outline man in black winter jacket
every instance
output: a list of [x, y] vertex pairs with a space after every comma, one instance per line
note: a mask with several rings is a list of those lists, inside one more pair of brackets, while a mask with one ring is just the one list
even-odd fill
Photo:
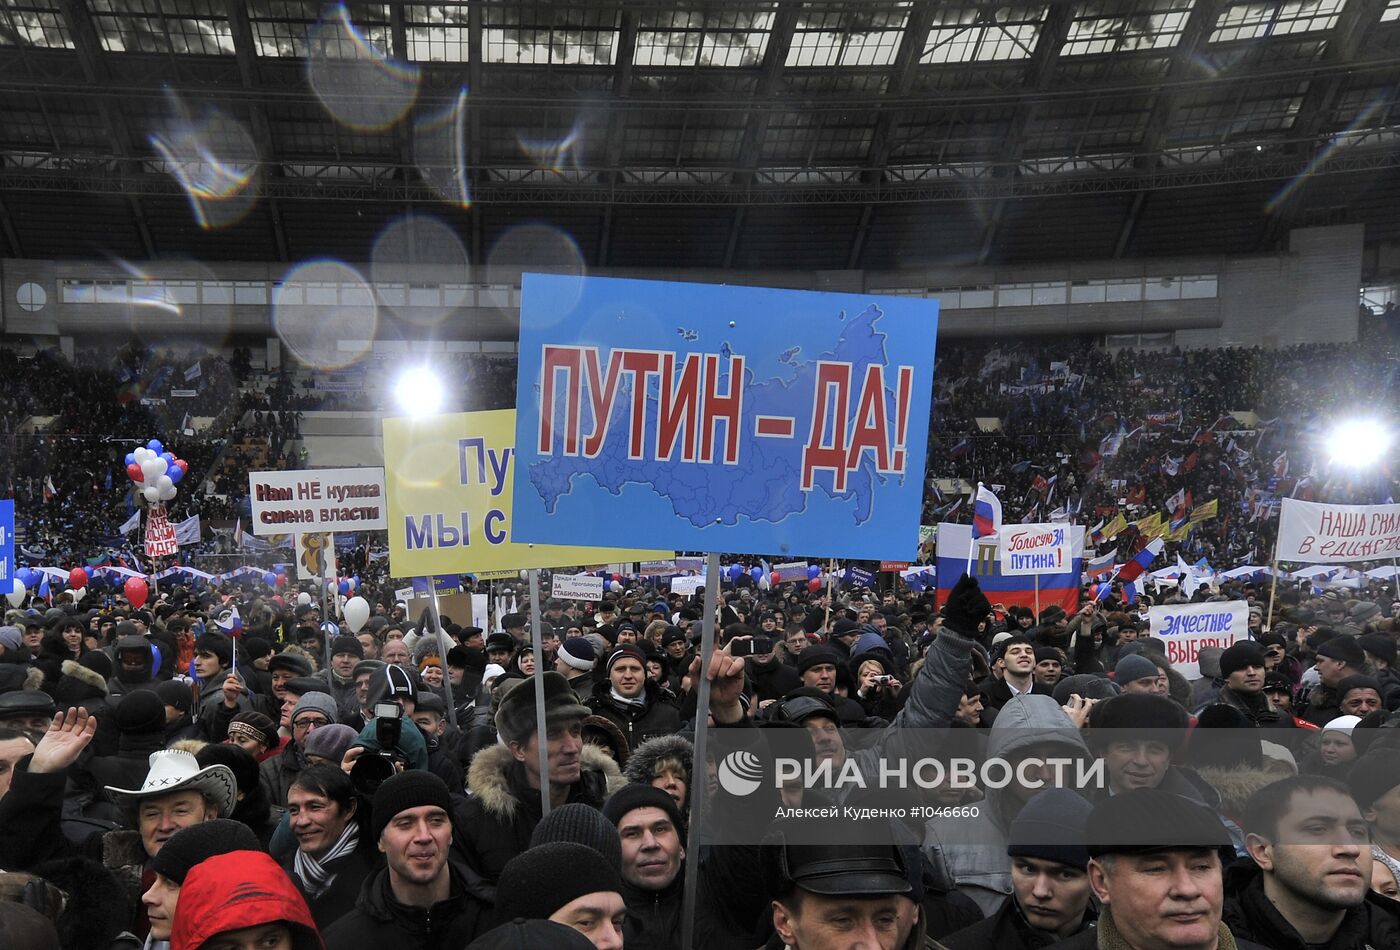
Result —
[[617, 725], [627, 739], [629, 748], [635, 748], [650, 737], [675, 733], [681, 726], [680, 710], [663, 696], [660, 686], [647, 677], [645, 654], [637, 647], [628, 645], [617, 648], [606, 657], [606, 679], [596, 684], [585, 704], [592, 713], [606, 717]]
[[993, 946], [1001, 950], [1039, 950], [1094, 927], [1097, 913], [1093, 906], [1087, 873], [1088, 853], [1084, 844], [1086, 823], [1092, 806], [1080, 795], [1068, 789], [1047, 789], [1027, 803], [1010, 826], [1007, 853], [1011, 857], [1013, 893], [996, 913], [978, 923], [949, 935], [941, 941], [950, 950], [979, 950]]
[[648, 785], [629, 784], [612, 795], [604, 805], [603, 814], [617, 826], [621, 844], [622, 895], [627, 909], [624, 935], [626, 950], [667, 950], [680, 945], [682, 935], [684, 866], [683, 821], [675, 802], [666, 792]]
[[391, 947], [395, 950], [458, 950], [490, 926], [489, 911], [471, 897], [461, 875], [447, 860], [452, 839], [451, 802], [447, 787], [439, 777], [421, 770], [410, 770], [386, 780], [374, 794], [369, 831], [385, 858], [386, 865], [366, 879], [354, 910], [323, 931], [326, 950], [358, 950], [363, 947]]
[[1383, 950], [1400, 947], [1400, 904], [1370, 892], [1372, 857], [1368, 827], [1346, 786], [1328, 777], [1300, 775], [1264, 787], [1250, 799], [1244, 819], [1245, 843], [1249, 856], [1227, 869], [1227, 897], [1223, 917], [1235, 934], [1278, 950]]

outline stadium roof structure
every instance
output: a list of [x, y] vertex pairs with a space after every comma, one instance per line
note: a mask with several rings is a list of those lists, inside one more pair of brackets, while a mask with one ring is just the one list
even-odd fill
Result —
[[0, 254], [16, 257], [294, 261], [321, 255], [363, 261], [386, 224], [410, 209], [439, 215], [481, 263], [501, 234], [524, 221], [542, 221], [569, 235], [592, 267], [851, 269], [1232, 253], [1277, 249], [1295, 225], [1365, 223], [1369, 242], [1400, 240], [1400, 0], [1079, 0], [1047, 3], [902, 0], [779, 0], [360, 3], [332, 5], [296, 0], [0, 0]]

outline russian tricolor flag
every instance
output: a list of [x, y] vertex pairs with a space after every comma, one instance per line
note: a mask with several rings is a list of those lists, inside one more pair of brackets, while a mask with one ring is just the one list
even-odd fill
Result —
[[1101, 556], [1091, 559], [1086, 563], [1085, 572], [1088, 577], [1095, 578], [1108, 574], [1112, 571], [1115, 559], [1115, 552], [1111, 551]]
[[1134, 581], [1145, 573], [1147, 569], [1162, 551], [1164, 546], [1164, 539], [1159, 537], [1151, 541], [1119, 570], [1116, 579], [1125, 583]]
[[[1009, 606], [1017, 605], [1035, 608], [1037, 577], [1032, 575], [1003, 576], [989, 542], [986, 558], [981, 550], [974, 550], [972, 574], [989, 600]], [[939, 523], [936, 537], [936, 582], [938, 603], [943, 605], [960, 577], [968, 571], [967, 557], [969, 548], [977, 546], [971, 535], [973, 527], [967, 524]], [[1080, 579], [1084, 564], [1084, 528], [1077, 526], [1068, 526], [1071, 536], [1071, 570], [1062, 573], [1039, 575], [1038, 580], [1041, 609], [1055, 604], [1072, 613], [1079, 607]]]
[[973, 516], [972, 540], [996, 534], [1002, 525], [1002, 507], [1000, 501], [992, 491], [979, 483], [977, 491]]

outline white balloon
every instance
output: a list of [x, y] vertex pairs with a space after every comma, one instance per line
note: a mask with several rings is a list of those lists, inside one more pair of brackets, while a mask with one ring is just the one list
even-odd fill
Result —
[[141, 463], [141, 467], [145, 481], [149, 483], [154, 483], [164, 472], [164, 466], [162, 462], [156, 459], [148, 459]]
[[370, 615], [370, 606], [364, 598], [357, 596], [348, 599], [345, 603], [343, 612], [346, 625], [352, 633], [358, 633], [366, 624]]
[[297, 604], [300, 606], [310, 605], [312, 601], [311, 595], [307, 592], [300, 592], [297, 597]]
[[163, 501], [169, 501], [176, 497], [177, 491], [173, 485], [165, 489], [157, 489], [158, 493], [159, 499]]
[[19, 608], [23, 602], [27, 593], [23, 582], [16, 578], [12, 582], [12, 590], [5, 595], [12, 608]]
[[158, 489], [153, 486], [147, 486], [143, 488], [143, 495], [146, 501], [151, 504], [158, 502], [160, 498]]
[[167, 473], [159, 476], [155, 483], [157, 488], [163, 491], [173, 487], [173, 481]]

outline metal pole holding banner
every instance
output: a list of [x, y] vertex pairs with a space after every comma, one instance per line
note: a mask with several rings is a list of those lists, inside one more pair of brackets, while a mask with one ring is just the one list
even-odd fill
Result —
[[437, 640], [442, 667], [445, 698], [449, 720], [455, 729], [458, 725], [457, 716], [447, 658], [449, 649], [447, 640], [440, 616], [438, 594], [434, 578], [430, 576], [427, 578], [430, 593], [429, 602], [429, 611]]
[[1275, 602], [1277, 592], [1279, 563], [1276, 556], [1272, 563], [1272, 580], [1269, 607], [1262, 626], [1263, 632], [1270, 632], [1272, 627]]
[[536, 568], [528, 571], [531, 612], [531, 637], [535, 657], [533, 678], [534, 680], [541, 801], [541, 817], [547, 817], [551, 810], [548, 756], [548, 733], [544, 694], [542, 636], [543, 615], [540, 607], [539, 572]]
[[1040, 623], [1041, 608], [1039, 586], [1039, 574], [1033, 575], [1034, 587], [1034, 599], [1036, 615], [1036, 623]]
[[[707, 745], [711, 687], [708, 671], [715, 647], [715, 633], [719, 591], [720, 557], [715, 553], [709, 553], [706, 562], [706, 579], [699, 673], [696, 685], [695, 741], [692, 758], [692, 780], [706, 768]], [[698, 875], [701, 853], [700, 829], [704, 819], [705, 799], [702, 788], [701, 794], [691, 796], [688, 834], [686, 845], [687, 858], [684, 883], [683, 906], [686, 910], [683, 928], [683, 950], [694, 950], [698, 909]]]

